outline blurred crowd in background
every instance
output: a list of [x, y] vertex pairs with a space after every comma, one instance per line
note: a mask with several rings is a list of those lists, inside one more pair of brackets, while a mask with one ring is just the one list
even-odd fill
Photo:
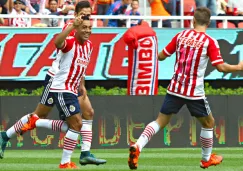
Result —
[[[211, 10], [212, 16], [243, 16], [243, 0], [185, 0], [182, 2], [179, 0], [88, 0], [92, 7], [92, 15], [133, 15], [140, 16], [138, 15], [155, 16], [178, 16], [180, 15], [189, 16], [193, 15], [195, 8], [202, 6], [208, 7]], [[76, 3], [83, 0], [0, 0], [0, 14], [23, 15], [58, 15], [73, 16]], [[24, 27], [28, 27], [29, 19], [20, 17], [10, 18], [1, 17], [0, 20], [0, 26]], [[60, 19], [54, 18], [42, 19], [44, 18], [31, 18], [31, 26], [48, 27], [60, 27]], [[126, 20], [98, 20], [98, 27], [126, 27]], [[229, 28], [243, 28], [243, 23], [241, 20], [229, 20], [227, 24]], [[181, 20], [163, 20], [162, 25], [164, 27], [177, 27], [180, 21]], [[220, 28], [223, 26], [222, 21], [211, 20], [210, 28]], [[131, 20], [131, 27], [136, 25], [142, 20]], [[152, 19], [151, 26], [154, 27], [158, 27], [158, 21]], [[184, 27], [190, 27], [190, 21], [184, 20]], [[181, 12], [181, 2], [183, 5], [183, 15]], [[146, 6], [143, 4], [146, 1]], [[69, 20], [65, 20], [67, 23]]]

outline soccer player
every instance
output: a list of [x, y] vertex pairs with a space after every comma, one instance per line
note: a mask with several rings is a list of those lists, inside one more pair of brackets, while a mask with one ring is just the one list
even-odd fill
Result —
[[[50, 87], [50, 92], [52, 92], [55, 102], [60, 113], [64, 116], [69, 128], [65, 136], [64, 141], [64, 145], [62, 159], [59, 168], [77, 168], [76, 164], [70, 161], [71, 156], [76, 144], [82, 124], [82, 119], [80, 113], [80, 106], [78, 100], [78, 87], [80, 92], [84, 92], [84, 78], [86, 69], [89, 63], [91, 54], [93, 49], [91, 41], [88, 40], [91, 33], [91, 24], [90, 20], [82, 20], [81, 17], [77, 17], [74, 21], [72, 25], [70, 25], [56, 37], [55, 42], [56, 47], [60, 50], [60, 57], [59, 71], [54, 75], [52, 83]], [[68, 36], [75, 28], [76, 32], [74, 36]]]
[[[67, 132], [68, 128], [67, 124], [62, 120], [48, 120], [40, 119], [38, 118], [46, 118], [54, 105], [53, 95], [50, 92], [50, 87], [52, 83], [54, 75], [59, 71], [59, 65], [61, 56], [59, 52], [56, 59], [53, 63], [46, 76], [44, 84], [44, 90], [40, 102], [37, 107], [35, 111], [30, 115], [30, 114], [24, 116], [15, 124], [5, 132], [0, 132], [0, 158], [3, 158], [5, 148], [8, 140], [12, 138], [17, 134], [21, 133], [24, 125], [28, 122], [29, 118], [32, 124], [30, 129], [33, 129], [35, 126], [48, 128], [57, 131]], [[87, 95], [86, 96], [86, 91], [85, 86], [81, 95], [80, 91], [78, 96], [80, 107], [82, 110], [82, 121], [83, 125], [80, 132], [82, 137], [82, 142], [80, 160], [80, 164], [84, 165], [87, 164], [102, 164], [106, 163], [106, 160], [100, 159], [96, 159], [90, 152], [91, 145], [92, 139], [92, 124], [94, 112], [89, 99]], [[75, 8], [75, 16], [85, 16], [89, 17], [91, 14], [91, 7], [88, 1], [82, 1], [78, 2]], [[73, 36], [77, 30], [72, 30], [72, 32], [68, 35]], [[64, 29], [73, 24], [71, 22], [64, 26]], [[64, 116], [61, 116], [61, 119], [64, 119]], [[39, 120], [36, 122], [37, 118]]]
[[212, 65], [216, 67], [219, 72], [227, 72], [243, 71], [243, 62], [241, 62], [237, 65], [230, 65], [224, 62], [221, 56], [219, 46], [217, 40], [216, 40], [205, 33], [207, 28], [210, 23], [210, 19], [211, 15], [209, 9], [202, 7], [196, 9], [193, 20], [194, 29], [185, 30], [177, 34], [165, 48], [158, 54], [158, 59], [162, 61], [173, 54], [175, 51], [176, 55], [176, 60], [174, 68], [174, 74], [170, 84], [167, 89], [167, 93], [159, 114], [156, 120], [148, 124], [143, 132], [135, 144], [131, 145], [129, 150], [130, 152], [128, 162], [130, 169], [137, 169], [139, 155], [143, 148], [148, 142], [159, 130], [164, 128], [169, 122], [173, 114], [177, 114], [182, 106], [186, 105], [190, 112], [190, 114], [198, 119], [202, 126], [200, 135], [200, 139], [202, 148], [202, 158], [200, 164], [200, 168], [207, 168], [213, 165], [217, 165], [221, 163], [224, 157], [218, 155], [212, 154], [213, 140], [213, 135], [214, 119], [207, 100], [206, 99], [204, 89], [204, 75], [208, 60], [209, 59]]

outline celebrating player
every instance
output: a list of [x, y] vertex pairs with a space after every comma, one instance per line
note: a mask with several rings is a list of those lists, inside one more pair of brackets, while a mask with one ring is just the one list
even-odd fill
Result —
[[204, 87], [204, 75], [209, 58], [212, 65], [216, 67], [219, 72], [227, 72], [243, 71], [243, 62], [241, 62], [237, 65], [230, 65], [224, 62], [221, 56], [218, 42], [205, 33], [207, 28], [210, 23], [210, 19], [211, 15], [209, 9], [202, 7], [196, 9], [193, 20], [194, 29], [185, 30], [177, 34], [167, 46], [159, 54], [158, 59], [162, 61], [176, 52], [176, 60], [174, 68], [174, 74], [170, 84], [167, 89], [167, 94], [158, 116], [156, 120], [148, 124], [136, 143], [131, 146], [129, 150], [130, 152], [128, 162], [130, 169], [137, 169], [139, 155], [143, 148], [148, 142], [159, 130], [164, 128], [169, 122], [173, 114], [177, 114], [182, 106], [186, 105], [190, 112], [190, 114], [198, 119], [202, 126], [201, 131], [200, 138], [202, 149], [202, 158], [200, 164], [200, 168], [207, 168], [213, 165], [217, 165], [221, 163], [224, 157], [218, 155], [212, 154], [213, 140], [213, 135], [214, 119], [208, 103], [205, 96]]
[[[61, 115], [64, 116], [69, 128], [65, 136], [64, 141], [64, 146], [62, 158], [59, 168], [77, 168], [75, 163], [71, 162], [71, 155], [76, 145], [77, 140], [82, 126], [82, 119], [80, 113], [80, 108], [77, 96], [78, 94], [78, 86], [81, 92], [84, 92], [84, 77], [86, 69], [90, 60], [90, 56], [93, 49], [91, 41], [88, 40], [91, 33], [91, 25], [90, 20], [83, 20], [79, 17], [77, 17], [72, 25], [68, 26], [63, 32], [58, 35], [55, 41], [55, 44], [58, 49], [60, 49], [60, 57], [59, 71], [54, 75], [50, 90], [53, 94], [54, 100]], [[68, 36], [75, 28], [76, 32], [75, 36]]]
[[[44, 90], [40, 102], [37, 107], [35, 111], [31, 115], [29, 114], [24, 116], [15, 124], [5, 132], [1, 132], [0, 137], [0, 158], [3, 158], [5, 148], [7, 143], [9, 139], [22, 132], [22, 130], [27, 131], [22, 128], [28, 121], [30, 118], [30, 127], [27, 129], [32, 129], [36, 126], [37, 127], [43, 127], [51, 129], [56, 131], [60, 131], [67, 132], [68, 128], [67, 124], [61, 120], [52, 120], [38, 119], [41, 118], [46, 118], [54, 105], [53, 95], [50, 92], [50, 87], [52, 83], [53, 79], [55, 75], [59, 70], [59, 65], [62, 57], [59, 52], [56, 59], [53, 63], [46, 76], [44, 84]], [[102, 164], [106, 163], [106, 160], [100, 159], [96, 159], [90, 152], [91, 145], [92, 139], [92, 124], [94, 111], [92, 107], [89, 99], [86, 94], [86, 90], [83, 86], [83, 94], [79, 94], [78, 100], [79, 100], [80, 107], [82, 110], [82, 127], [80, 131], [82, 138], [82, 142], [80, 160], [80, 164], [84, 165], [87, 164]], [[82, 1], [78, 2], [75, 8], [75, 16], [84, 16], [89, 17], [91, 14], [91, 7], [88, 1]], [[72, 36], [75, 34], [76, 30], [73, 29], [68, 36]], [[63, 27], [64, 29], [73, 24], [69, 23]], [[64, 117], [62, 115], [62, 120]], [[38, 120], [38, 122], [35, 121]]]

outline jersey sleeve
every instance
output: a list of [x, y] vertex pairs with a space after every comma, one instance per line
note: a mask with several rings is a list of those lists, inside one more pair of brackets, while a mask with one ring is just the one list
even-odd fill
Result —
[[177, 40], [179, 33], [173, 37], [171, 41], [163, 50], [164, 55], [169, 56], [171, 56], [176, 50], [177, 44]]
[[63, 53], [67, 53], [68, 52], [72, 49], [74, 42], [74, 37], [67, 37], [65, 40], [64, 44], [60, 49]]
[[210, 60], [212, 65], [215, 66], [219, 64], [220, 64], [224, 63], [223, 59], [220, 53], [220, 50], [219, 45], [217, 41], [218, 40], [213, 39], [209, 39], [209, 43], [207, 51], [207, 56], [208, 56]]

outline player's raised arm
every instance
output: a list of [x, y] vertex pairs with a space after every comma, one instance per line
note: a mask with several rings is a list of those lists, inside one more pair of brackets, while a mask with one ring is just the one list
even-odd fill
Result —
[[76, 28], [81, 24], [82, 24], [83, 19], [82, 21], [81, 17], [78, 17], [74, 20], [73, 24], [70, 25], [59, 34], [58, 35], [56, 38], [54, 43], [55, 43], [56, 48], [62, 49], [61, 48], [65, 45], [65, 41], [66, 39], [72, 31], [72, 30]]
[[72, 25], [69, 26], [59, 34], [58, 35], [56, 38], [54, 43], [55, 43], [56, 48], [60, 49], [65, 45], [65, 41], [66, 39], [74, 28], [76, 28]]
[[210, 39], [209, 42], [208, 50], [207, 54], [209, 57], [212, 65], [215, 66], [218, 71], [221, 72], [227, 73], [241, 71], [243, 70], [243, 62], [238, 63], [240, 64], [234, 65], [228, 64], [224, 62], [222, 56], [221, 57], [219, 46], [217, 40], [213, 39]]

